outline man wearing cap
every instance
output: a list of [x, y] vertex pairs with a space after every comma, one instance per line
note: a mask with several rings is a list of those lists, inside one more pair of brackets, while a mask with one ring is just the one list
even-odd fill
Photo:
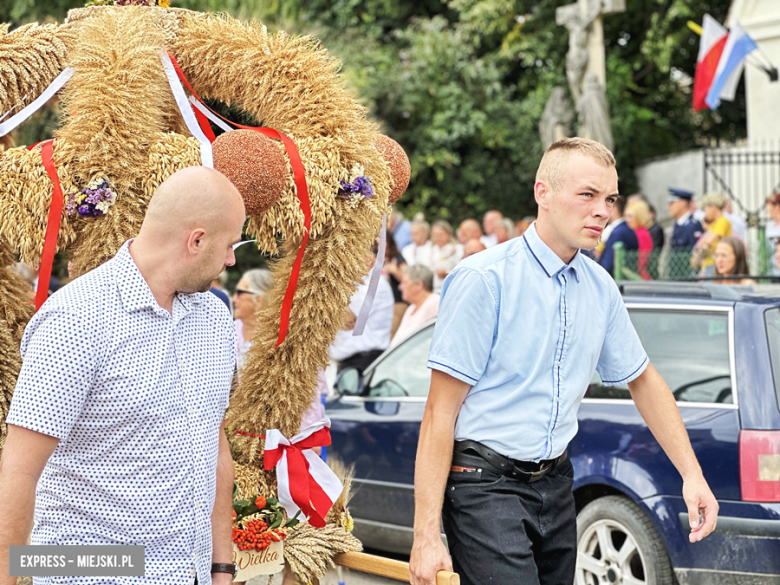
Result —
[[674, 225], [672, 237], [671, 246], [673, 252], [690, 252], [704, 231], [700, 222], [694, 218], [690, 210], [693, 193], [682, 189], [669, 188], [668, 205], [669, 212], [676, 220]]

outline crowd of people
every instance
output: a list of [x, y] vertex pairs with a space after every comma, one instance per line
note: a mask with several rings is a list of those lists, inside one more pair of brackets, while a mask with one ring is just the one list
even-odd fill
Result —
[[[720, 193], [708, 192], [696, 203], [693, 192], [670, 187], [667, 201], [669, 213], [675, 219], [669, 244], [671, 259], [675, 264], [675, 277], [716, 277], [716, 281], [725, 284], [754, 284], [753, 280], [745, 277], [749, 274], [746, 244], [747, 227], [744, 220], [733, 212], [731, 200]], [[601, 243], [593, 255], [604, 268], [613, 274], [615, 245], [620, 242], [626, 251], [637, 251], [637, 271], [640, 277], [650, 280], [650, 260], [652, 251], [661, 251], [665, 243], [665, 232], [656, 221], [655, 210], [642, 195], [630, 195], [625, 201], [618, 200], [613, 209], [612, 220], [604, 232]], [[766, 230], [767, 248], [772, 255], [771, 274], [780, 275], [780, 251], [777, 247], [780, 240], [780, 193], [775, 193], [766, 200], [770, 221]]]

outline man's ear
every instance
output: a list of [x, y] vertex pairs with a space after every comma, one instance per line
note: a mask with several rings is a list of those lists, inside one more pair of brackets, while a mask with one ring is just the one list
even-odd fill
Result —
[[190, 254], [195, 255], [199, 253], [203, 247], [204, 243], [204, 238], [206, 233], [203, 228], [196, 228], [190, 232], [187, 241], [187, 249]]
[[541, 209], [548, 210], [549, 208], [549, 198], [552, 194], [550, 189], [546, 182], [542, 180], [537, 180], [534, 186], [534, 190], [535, 200], [538, 205]]

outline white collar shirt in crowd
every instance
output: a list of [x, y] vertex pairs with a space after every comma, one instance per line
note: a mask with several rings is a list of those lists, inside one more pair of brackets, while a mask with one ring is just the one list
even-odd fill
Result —
[[682, 226], [688, 221], [688, 219], [692, 217], [692, 215], [690, 211], [688, 211], [679, 218], [676, 220], [676, 224]]
[[484, 235], [480, 237], [480, 242], [487, 248], [493, 247], [498, 244], [498, 240], [495, 234], [489, 235]]
[[434, 245], [432, 246], [430, 260], [430, 267], [434, 273], [433, 292], [439, 292], [442, 288], [445, 277], [440, 277], [437, 272], [439, 269], [443, 269], [447, 274], [459, 263], [463, 256], [463, 249], [456, 244], [451, 242], [441, 247]]
[[[378, 283], [375, 297], [362, 335], [354, 336], [352, 330], [339, 330], [329, 350], [331, 360], [340, 361], [359, 353], [375, 350], [384, 350], [389, 348], [392, 326], [394, 299], [391, 286], [384, 277], [380, 277]], [[368, 274], [352, 296], [348, 308], [358, 317], [367, 293], [370, 277]]]
[[615, 228], [625, 221], [623, 217], [622, 217], [610, 222], [603, 231], [601, 238], [601, 242], [606, 243], [609, 239], [612, 232]]
[[44, 304], [26, 327], [21, 347], [23, 362], [7, 422], [61, 439], [38, 481], [31, 544], [40, 545], [145, 545], [145, 577], [34, 577], [35, 584], [66, 583], [140, 583], [161, 585], [211, 582], [212, 537], [210, 516], [214, 505], [220, 425], [228, 403], [230, 384], [235, 366], [235, 332], [227, 307], [212, 293], [176, 294], [171, 314], [160, 307], [132, 259], [127, 241], [114, 258], [62, 288]]
[[745, 220], [737, 214], [731, 213], [724, 211], [724, 215], [729, 221], [731, 225], [732, 235], [744, 243], [745, 243], [747, 234], [747, 228]]
[[409, 266], [416, 264], [422, 264], [428, 266], [432, 265], [431, 264], [432, 241], [428, 240], [421, 247], [414, 243], [409, 244], [402, 249], [402, 255], [404, 259]]

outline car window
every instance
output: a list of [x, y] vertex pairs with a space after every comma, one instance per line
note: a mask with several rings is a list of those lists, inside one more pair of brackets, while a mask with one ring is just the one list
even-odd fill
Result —
[[[728, 315], [724, 313], [691, 312], [629, 309], [631, 319], [651, 362], [668, 384], [678, 402], [733, 403], [729, 354]], [[627, 386], [609, 387], [603, 386], [596, 373], [586, 394], [587, 398], [630, 398]]]
[[368, 396], [379, 397], [396, 397], [411, 396], [424, 397], [428, 395], [431, 373], [427, 366], [427, 361], [434, 328], [430, 326], [404, 341], [375, 368], [369, 384]]
[[780, 405], [780, 369], [777, 364], [780, 364], [780, 308], [775, 308], [765, 311], [765, 321], [767, 332], [774, 382], [778, 402]]

